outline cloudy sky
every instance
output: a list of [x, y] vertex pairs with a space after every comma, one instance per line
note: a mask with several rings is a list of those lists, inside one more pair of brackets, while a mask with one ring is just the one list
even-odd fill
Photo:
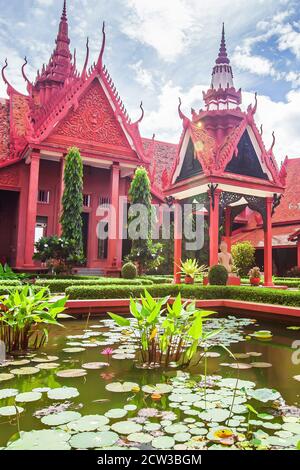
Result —
[[[300, 157], [300, 0], [194, 0], [67, 0], [71, 47], [76, 47], [79, 66], [84, 62], [86, 36], [90, 37], [93, 61], [97, 56], [101, 43], [101, 24], [104, 19], [107, 25], [107, 46], [105, 54], [105, 61], [132, 119], [139, 117], [139, 101], [143, 100], [146, 114], [142, 127], [144, 137], [151, 137], [155, 132], [157, 139], [178, 142], [181, 131], [181, 124], [177, 112], [178, 96], [182, 98], [184, 112], [189, 115], [191, 106], [198, 110], [203, 106], [202, 93], [210, 84], [211, 71], [219, 48], [222, 22], [225, 22], [227, 46], [233, 67], [236, 88], [243, 87], [244, 108], [252, 101], [255, 90], [259, 93], [259, 105], [256, 118], [258, 125], [263, 124], [266, 148], [271, 145], [273, 129], [277, 137], [275, 151], [279, 163], [287, 154], [291, 157]], [[28, 73], [33, 80], [37, 69], [48, 60], [53, 48], [62, 7], [63, 0], [0, 0], [0, 62], [8, 56], [9, 68], [7, 73], [12, 84], [21, 91], [25, 89], [21, 74], [21, 66], [25, 55], [29, 58]], [[6, 96], [5, 87], [1, 82], [0, 95]]]

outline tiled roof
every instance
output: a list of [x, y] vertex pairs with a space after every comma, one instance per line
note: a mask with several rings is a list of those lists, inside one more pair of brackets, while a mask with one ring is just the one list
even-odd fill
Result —
[[[289, 240], [290, 235], [300, 228], [300, 224], [292, 225], [277, 226], [273, 227], [272, 234], [272, 243], [273, 247], [280, 246], [295, 246], [296, 243]], [[233, 235], [232, 238], [232, 245], [239, 242], [250, 241], [254, 247], [259, 248], [263, 248], [264, 244], [264, 232], [262, 228], [255, 228], [257, 229], [247, 231], [243, 231]]]
[[172, 167], [177, 155], [178, 146], [175, 144], [160, 141], [144, 138], [142, 140], [145, 152], [149, 161], [150, 165], [150, 173], [152, 177], [152, 182], [158, 190], [162, 191], [162, 175], [165, 169], [166, 169], [169, 175]]
[[285, 222], [300, 221], [300, 183], [299, 185], [300, 177], [300, 158], [293, 159], [289, 159], [287, 163], [287, 170], [286, 189], [280, 205], [276, 210], [273, 219], [273, 223], [280, 223]]

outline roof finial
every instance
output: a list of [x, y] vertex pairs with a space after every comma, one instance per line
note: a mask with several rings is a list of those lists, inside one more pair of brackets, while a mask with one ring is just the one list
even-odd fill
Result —
[[6, 57], [5, 61], [5, 65], [2, 68], [2, 76], [4, 83], [8, 86], [10, 85], [5, 75], [5, 70], [8, 66], [8, 60]]
[[22, 67], [22, 74], [24, 79], [27, 83], [29, 86], [33, 86], [32, 85], [25, 72], [25, 68], [28, 63], [27, 58], [25, 55], [24, 62], [24, 63]]
[[67, 5], [66, 0], [64, 0], [63, 8], [62, 17], [61, 15], [61, 20], [67, 20]]
[[137, 120], [135, 124], [137, 124], [137, 125], [141, 123], [144, 117], [145, 112], [144, 114], [143, 102], [142, 101], [140, 105], [141, 113], [141, 117]]
[[105, 26], [105, 22], [103, 22], [102, 31], [102, 36], [103, 36], [101, 49], [97, 63], [97, 67], [98, 71], [101, 71], [102, 67], [102, 62], [103, 56], [105, 49], [106, 39]]
[[222, 31], [222, 35], [218, 57], [216, 61], [216, 64], [229, 64], [230, 62], [227, 55], [226, 45], [225, 34], [225, 26], [223, 21]]
[[82, 73], [81, 77], [84, 78], [86, 78], [86, 72], [88, 64], [89, 58], [89, 37], [87, 37], [86, 46], [86, 57], [85, 62]]
[[276, 142], [275, 132], [273, 130], [272, 135], [272, 137], [273, 139], [271, 147], [269, 152], [272, 152]]

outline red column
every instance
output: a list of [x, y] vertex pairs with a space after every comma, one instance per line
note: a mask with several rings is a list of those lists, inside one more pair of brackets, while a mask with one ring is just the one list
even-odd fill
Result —
[[64, 155], [61, 159], [60, 164], [60, 176], [58, 194], [57, 215], [57, 235], [60, 236], [62, 235], [62, 227], [60, 222], [61, 220], [63, 208], [62, 205], [62, 200], [64, 192], [64, 179], [65, 161], [65, 157]]
[[300, 238], [297, 243], [297, 265], [300, 269]]
[[231, 208], [229, 207], [227, 207], [225, 213], [225, 240], [227, 244], [227, 248], [229, 253], [231, 252]]
[[39, 178], [40, 156], [39, 152], [33, 152], [31, 156], [30, 171], [29, 179], [28, 196], [27, 209], [26, 220], [25, 247], [25, 251], [24, 262], [26, 266], [33, 266], [34, 243], [36, 222], [37, 212], [37, 205]]
[[273, 286], [272, 277], [272, 210], [273, 198], [266, 198], [266, 226], [264, 232], [264, 286]]
[[215, 189], [214, 197], [214, 201], [210, 193], [209, 192], [210, 201], [209, 234], [209, 259], [210, 267], [218, 264], [219, 240], [219, 207], [220, 191]]
[[181, 284], [181, 274], [179, 273], [180, 269], [181, 262], [182, 256], [182, 212], [180, 203], [177, 201], [175, 201], [174, 208], [174, 284]]
[[120, 251], [118, 248], [119, 243], [123, 243], [119, 238], [119, 206], [120, 184], [120, 168], [118, 164], [113, 164], [111, 171], [111, 205], [114, 210], [110, 213], [110, 228], [108, 244], [108, 267], [113, 268], [120, 268], [122, 261], [120, 255]]

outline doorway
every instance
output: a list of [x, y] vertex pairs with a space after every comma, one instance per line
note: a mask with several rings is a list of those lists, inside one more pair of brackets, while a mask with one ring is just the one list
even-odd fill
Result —
[[6, 263], [11, 266], [15, 266], [16, 259], [17, 243], [18, 210], [19, 204], [19, 192], [13, 191], [0, 190], [0, 263], [4, 264]]
[[85, 258], [87, 258], [88, 248], [88, 243], [89, 225], [89, 213], [84, 213], [86, 212], [82, 213], [82, 232], [83, 246], [83, 250]]

